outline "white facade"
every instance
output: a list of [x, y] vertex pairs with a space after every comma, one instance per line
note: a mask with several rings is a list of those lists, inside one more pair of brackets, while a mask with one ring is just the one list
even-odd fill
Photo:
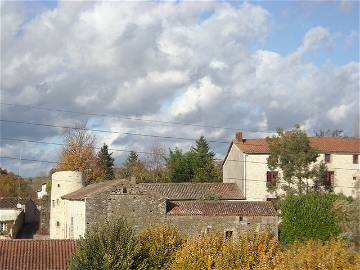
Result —
[[52, 179], [50, 221], [50, 239], [76, 239], [85, 233], [85, 201], [73, 201], [63, 200], [61, 197], [77, 190], [84, 186], [81, 172], [67, 171], [60, 171], [62, 172], [57, 172], [52, 175]]
[[[223, 164], [223, 182], [236, 182], [247, 200], [265, 200], [268, 198], [273, 198], [274, 194], [269, 193], [266, 186], [268, 166], [267, 165], [267, 159], [270, 154], [261, 154], [245, 153], [234, 143], [233, 143]], [[360, 173], [360, 164], [353, 164], [353, 154], [360, 154], [358, 153], [330, 153], [330, 163], [326, 163], [328, 171], [334, 171], [334, 192], [338, 193], [342, 193], [347, 196], [356, 196], [356, 190], [354, 186], [357, 177]], [[317, 162], [324, 161], [325, 154], [321, 153], [317, 161]], [[279, 176], [281, 176], [281, 171], [279, 171]]]
[[37, 192], [37, 197], [38, 199], [42, 199], [43, 197], [43, 196], [47, 195], [46, 188], [46, 183], [44, 183], [41, 185], [41, 189], [38, 191]]

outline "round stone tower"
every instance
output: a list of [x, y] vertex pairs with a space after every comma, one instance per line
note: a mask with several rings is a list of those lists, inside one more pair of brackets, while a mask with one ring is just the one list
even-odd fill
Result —
[[65, 217], [64, 215], [65, 211], [65, 207], [64, 202], [61, 197], [72, 192], [76, 191], [84, 186], [83, 181], [82, 173], [75, 171], [59, 171], [52, 174], [51, 196], [50, 215], [50, 239], [60, 239], [64, 238], [65, 232], [65, 228], [64, 223]]

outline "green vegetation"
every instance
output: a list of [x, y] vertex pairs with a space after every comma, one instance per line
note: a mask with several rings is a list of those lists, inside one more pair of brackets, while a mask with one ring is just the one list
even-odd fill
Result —
[[98, 153], [98, 158], [102, 167], [105, 172], [105, 177], [104, 175], [105, 180], [111, 180], [115, 177], [113, 168], [114, 166], [114, 159], [112, 156], [113, 153], [109, 153], [108, 146], [105, 142]]
[[31, 186], [31, 182], [30, 180], [26, 180], [16, 175], [12, 172], [8, 172], [7, 170], [0, 168], [0, 197], [35, 197], [36, 199], [36, 194], [33, 190]]
[[280, 230], [280, 238], [281, 242], [285, 243], [302, 242], [311, 239], [327, 240], [340, 234], [341, 230], [337, 222], [337, 216], [333, 205], [335, 201], [342, 197], [338, 195], [326, 193], [307, 193], [309, 194], [295, 195], [290, 195], [285, 198], [281, 204], [281, 214], [282, 220]]
[[317, 179], [315, 187], [319, 191], [325, 182], [323, 180], [326, 169], [326, 165], [322, 163], [314, 167], [310, 166], [317, 160], [319, 154], [318, 150], [312, 147], [306, 133], [300, 129], [300, 128], [297, 124], [291, 131], [285, 132], [281, 129], [278, 129], [277, 135], [267, 139], [269, 146], [270, 154], [267, 160], [270, 170], [274, 171], [280, 168], [283, 174], [276, 179], [277, 183], [283, 183], [280, 185], [272, 185], [268, 190], [275, 192], [280, 188], [286, 192], [286, 194], [301, 194], [309, 192], [313, 189], [309, 184], [309, 179]]

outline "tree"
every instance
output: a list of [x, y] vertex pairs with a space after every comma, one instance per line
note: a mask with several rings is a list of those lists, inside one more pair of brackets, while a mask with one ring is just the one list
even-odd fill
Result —
[[333, 205], [335, 201], [341, 197], [338, 195], [331, 193], [306, 193], [308, 194], [296, 195], [288, 195], [281, 204], [282, 221], [280, 225], [280, 240], [284, 243], [302, 242], [311, 239], [327, 240], [334, 236], [339, 235], [341, 231], [337, 221], [337, 217], [335, 209]]
[[150, 182], [165, 182], [168, 180], [166, 166], [165, 168], [166, 156], [166, 152], [163, 146], [157, 142], [154, 142], [148, 151], [149, 153], [145, 162], [146, 168], [148, 172], [147, 181]]
[[190, 153], [186, 153], [184, 154], [180, 149], [176, 148], [175, 149], [174, 151], [170, 149], [169, 152], [169, 156], [166, 161], [166, 165], [169, 172], [169, 177], [171, 182], [188, 182], [192, 181], [194, 173], [194, 168], [191, 154]]
[[215, 153], [210, 150], [209, 146], [204, 136], [201, 136], [196, 142], [195, 147], [191, 147], [190, 153], [191, 153], [194, 164], [194, 171], [193, 182], [206, 182], [221, 181], [221, 175], [220, 171], [216, 165], [214, 159]]
[[135, 258], [136, 269], [159, 269], [168, 269], [173, 260], [175, 259], [175, 255], [178, 249], [180, 248], [184, 241], [183, 237], [181, 236], [176, 228], [166, 225], [160, 225], [155, 227], [150, 227], [139, 234], [138, 238], [138, 242], [136, 250], [136, 260]]
[[15, 175], [13, 172], [9, 172], [5, 169], [0, 168], [0, 197], [32, 197], [36, 198], [36, 194], [32, 189], [30, 185], [30, 181], [24, 179], [19, 176]]
[[126, 270], [133, 269], [132, 267], [134, 259], [136, 240], [133, 229], [127, 225], [126, 221], [122, 218], [118, 219], [110, 219], [101, 224], [94, 224], [85, 234], [84, 238], [81, 238], [77, 243], [76, 251], [73, 256], [70, 263], [70, 269], [75, 270], [91, 270], [95, 269], [100, 270]]
[[64, 170], [78, 171], [82, 172], [85, 179], [85, 184], [90, 184], [101, 180], [104, 176], [105, 172], [95, 152], [96, 138], [87, 131], [84, 126], [77, 125], [74, 129], [70, 129], [65, 138], [65, 144], [62, 151], [61, 156], [57, 164], [56, 169], [57, 171]]
[[129, 178], [130, 177], [134, 177], [139, 181], [143, 182], [146, 178], [146, 173], [147, 175], [146, 169], [144, 163], [139, 158], [138, 154], [134, 151], [130, 151], [129, 155], [128, 156], [123, 165], [122, 175], [125, 177]]
[[113, 153], [109, 153], [108, 149], [108, 145], [105, 144], [103, 145], [98, 153], [98, 158], [105, 172], [105, 178], [106, 180], [110, 180], [114, 179], [114, 169], [113, 171], [114, 163], [114, 159], [112, 156]]
[[[295, 128], [288, 132], [284, 132], [282, 129], [278, 129], [277, 135], [267, 139], [269, 146], [270, 154], [267, 160], [268, 166], [272, 171], [280, 168], [282, 172], [282, 180], [287, 184], [283, 185], [275, 185], [280, 187], [286, 192], [292, 194], [301, 194], [310, 191], [309, 179], [313, 178], [316, 173], [316, 171], [312, 169], [310, 165], [318, 159], [319, 151], [311, 146], [308, 138], [305, 132], [301, 130], [299, 126], [295, 126]], [[277, 181], [281, 181], [280, 176]]]

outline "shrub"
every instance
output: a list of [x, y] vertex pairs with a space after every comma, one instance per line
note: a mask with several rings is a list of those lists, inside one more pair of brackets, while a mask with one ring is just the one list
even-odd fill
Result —
[[111, 219], [106, 221], [98, 226], [93, 226], [85, 235], [85, 236], [78, 241], [75, 253], [71, 260], [70, 269], [77, 270], [90, 270], [94, 269], [99, 270], [124, 270], [131, 269], [133, 263], [136, 241], [132, 228], [128, 226], [124, 219], [120, 218], [121, 219]]
[[325, 242], [320, 240], [310, 240], [304, 243], [296, 243], [288, 246], [283, 252], [279, 252], [274, 261], [275, 265], [276, 265], [275, 270], [295, 270], [299, 269], [306, 270], [331, 270], [340, 269], [345, 270], [356, 269], [360, 269], [360, 256], [352, 249], [348, 243], [340, 239], [334, 239]]
[[341, 231], [338, 225], [335, 211], [333, 205], [334, 202], [339, 196], [327, 193], [309, 193], [302, 195], [295, 196], [293, 195], [287, 196], [282, 203], [281, 206], [282, 221], [280, 229], [280, 240], [284, 243], [292, 243], [296, 241], [305, 241], [309, 239], [315, 239], [326, 240], [333, 236], [338, 235]]
[[223, 247], [227, 241], [223, 234], [217, 233], [209, 233], [211, 234], [193, 237], [186, 242], [180, 250], [176, 253], [176, 257], [170, 269], [175, 270], [191, 270], [195, 269], [200, 270], [216, 269], [215, 266], [215, 262], [217, 258], [221, 252]]
[[167, 225], [159, 225], [159, 226], [147, 229], [140, 233], [138, 237], [138, 242], [136, 250], [136, 258], [135, 260], [136, 264], [135, 268], [140, 270], [141, 269], [167, 269], [174, 259], [177, 251], [180, 247], [184, 241], [175, 227], [171, 227]]
[[227, 270], [239, 269], [244, 270], [261, 270], [274, 269], [273, 258], [275, 256], [279, 249], [278, 241], [271, 232], [267, 231], [260, 233], [256, 233], [251, 231], [249, 232], [240, 234], [238, 238], [233, 241], [227, 242], [224, 246], [221, 253], [215, 261], [216, 269]]

